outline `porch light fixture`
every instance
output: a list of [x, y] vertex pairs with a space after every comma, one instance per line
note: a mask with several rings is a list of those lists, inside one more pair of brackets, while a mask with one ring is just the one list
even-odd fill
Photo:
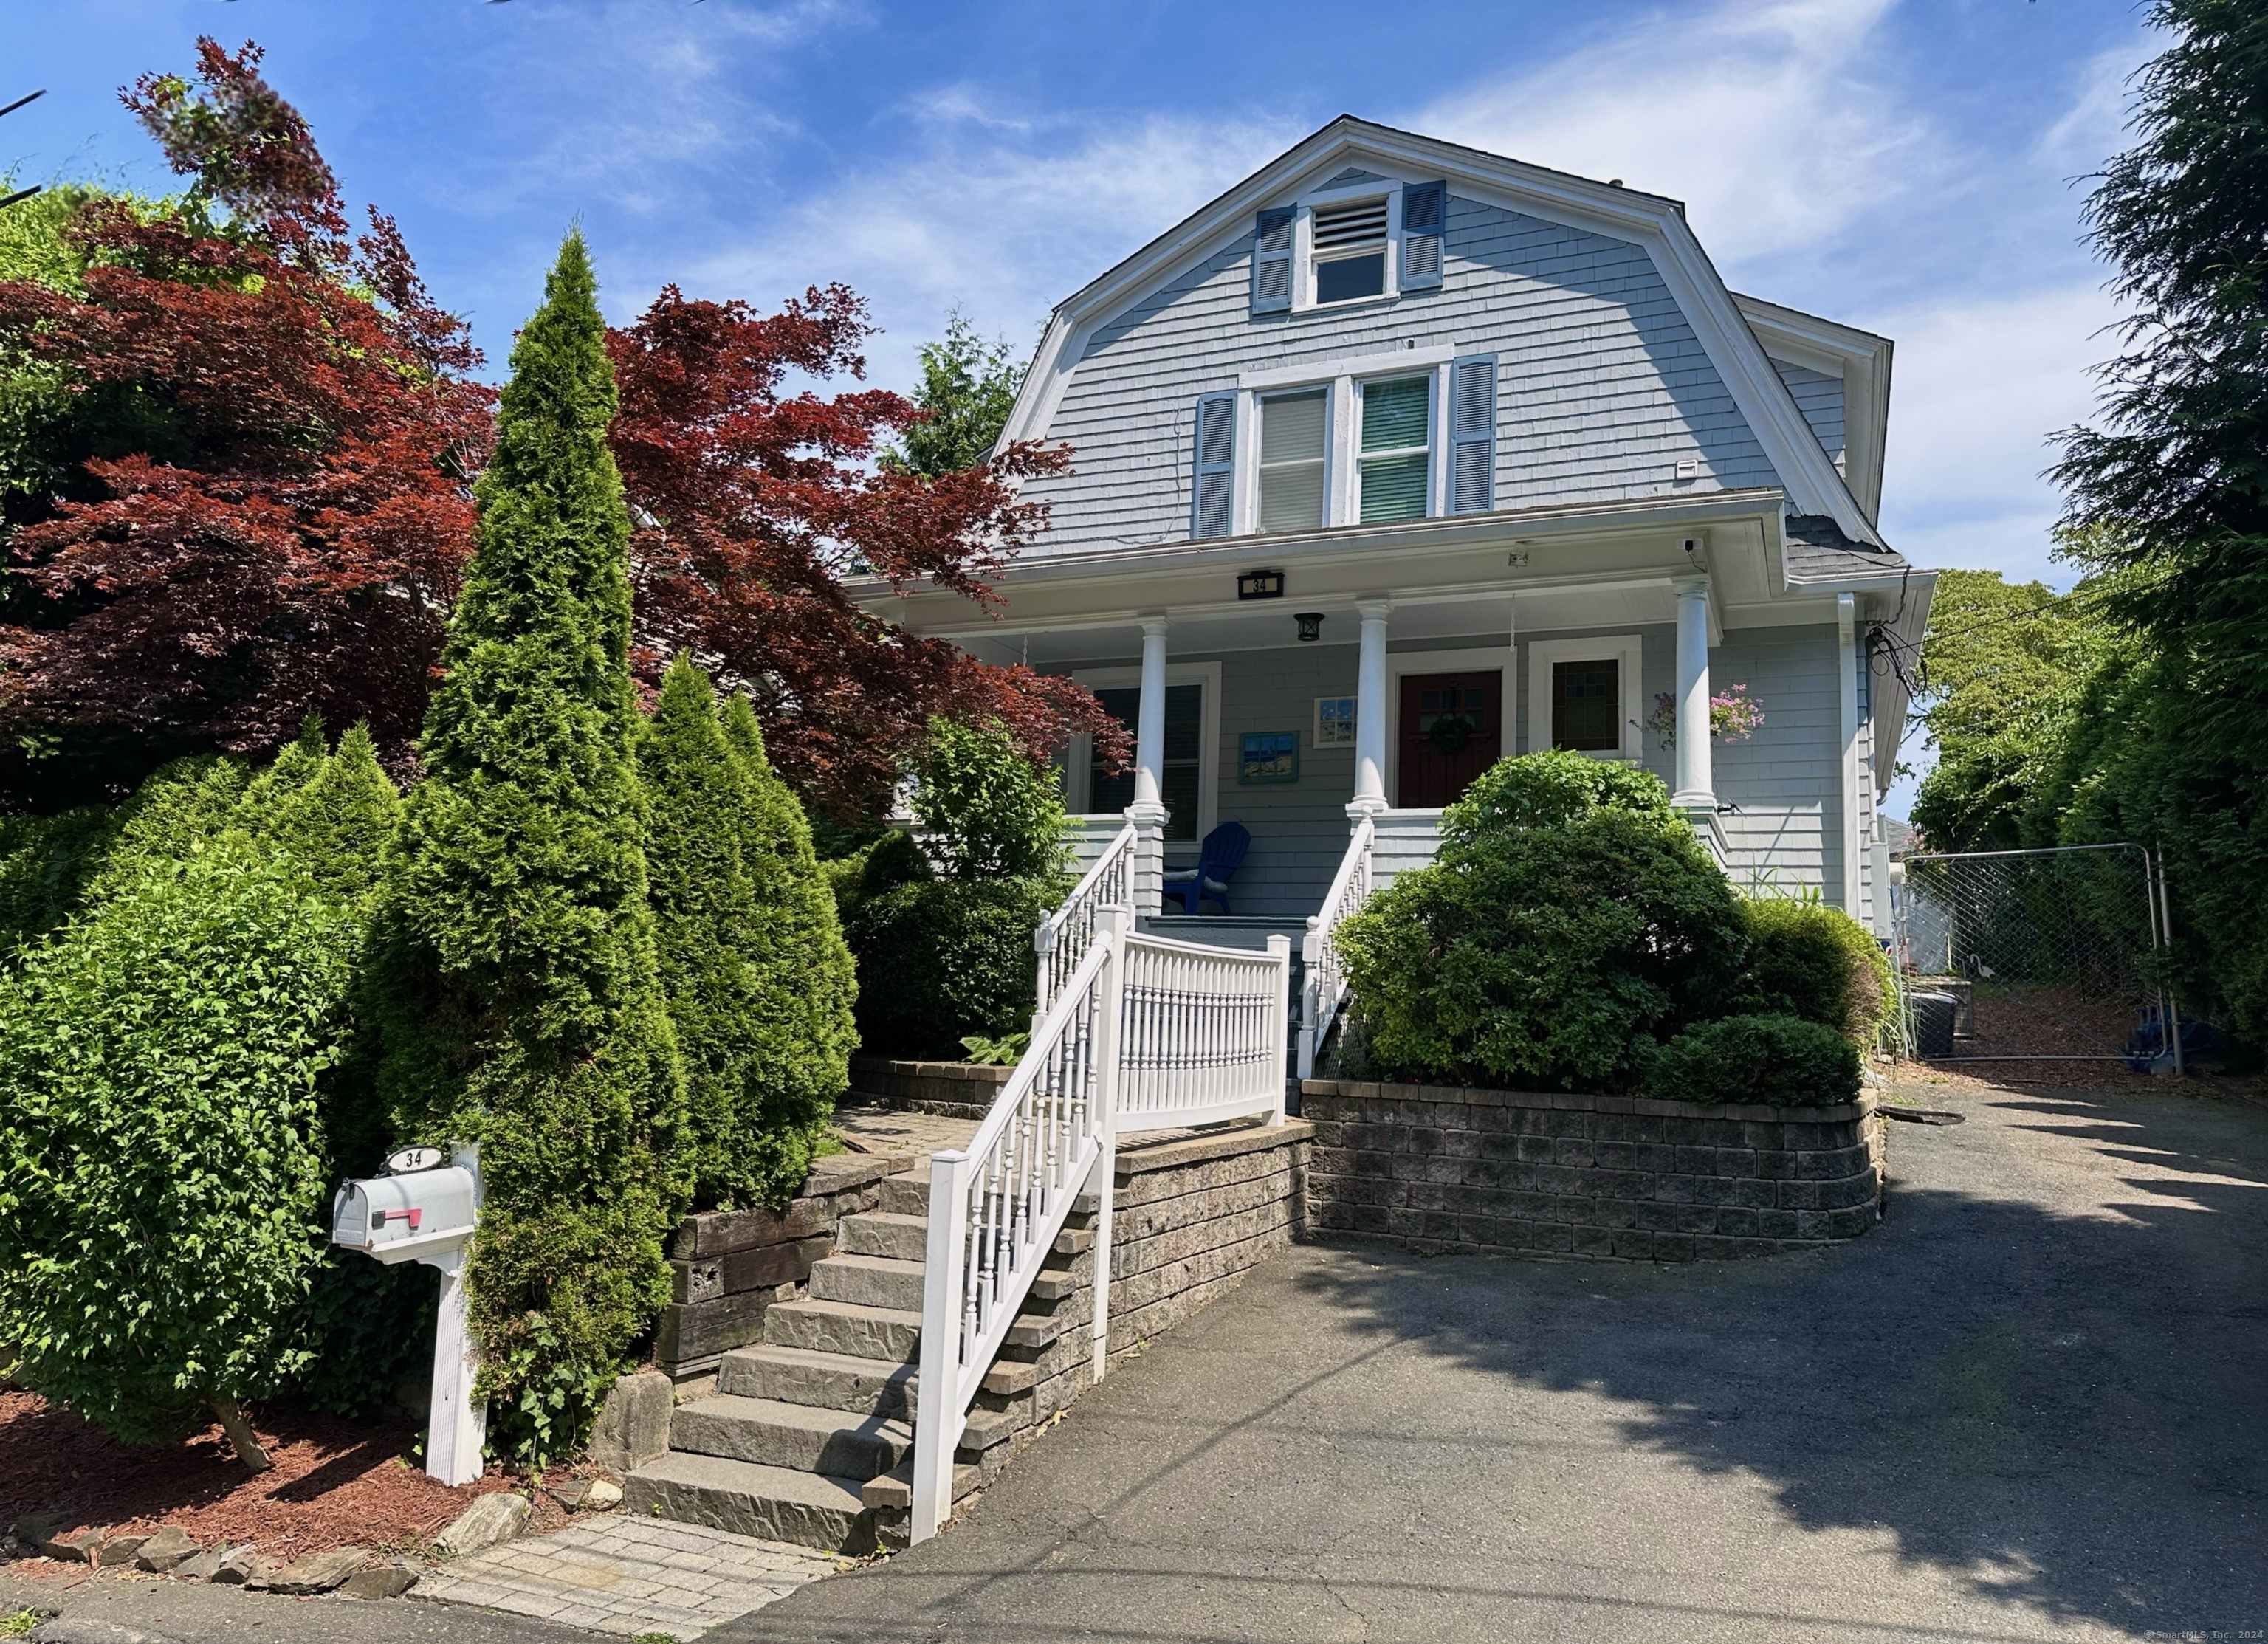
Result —
[[1314, 612], [1295, 614], [1294, 619], [1298, 626], [1298, 638], [1303, 642], [1319, 641], [1321, 626], [1326, 614]]
[[1237, 594], [1240, 601], [1283, 598], [1285, 591], [1284, 573], [1279, 570], [1256, 570], [1238, 574], [1237, 582]]

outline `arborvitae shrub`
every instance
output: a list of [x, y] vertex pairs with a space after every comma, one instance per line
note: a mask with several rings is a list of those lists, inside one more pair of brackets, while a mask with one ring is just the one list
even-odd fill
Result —
[[688, 1197], [684, 1085], [657, 965], [643, 844], [647, 820], [632, 750], [639, 723], [627, 666], [629, 523], [606, 435], [616, 401], [588, 258], [579, 234], [570, 235], [547, 282], [546, 300], [516, 342], [489, 464], [475, 487], [480, 521], [421, 743], [425, 777], [409, 796], [379, 911], [373, 974], [384, 1052], [379, 1081], [401, 1141], [479, 1140], [488, 1197], [466, 1277], [494, 1447], [529, 1462], [578, 1447], [601, 1397], [670, 1292], [661, 1240]]
[[1373, 1059], [1386, 1073], [1462, 1083], [1592, 1089], [1627, 1089], [1643, 1075], [1660, 1041], [1721, 1006], [1738, 973], [1746, 939], [1734, 892], [1687, 824], [1669, 809], [1661, 784], [1647, 774], [1556, 752], [1505, 760], [1477, 781], [1434, 864], [1400, 877], [1341, 926], [1338, 937]]
[[1741, 904], [1750, 942], [1739, 995], [1742, 1008], [1752, 1013], [1794, 1015], [1839, 1031], [1861, 1045], [1870, 1044], [1891, 999], [1894, 981], [1882, 947], [1856, 919], [1823, 903], [1785, 898], [1748, 898]]
[[736, 697], [720, 721], [708, 679], [682, 656], [669, 669], [639, 753], [652, 820], [646, 850], [661, 971], [688, 1080], [696, 1207], [784, 1201], [802, 1182], [836, 1096], [847, 1083], [851, 968], [795, 800], [770, 772], [753, 713]]
[[1691, 1025], [1674, 1037], [1655, 1055], [1645, 1082], [1648, 1094], [1657, 1098], [1715, 1105], [1750, 1103], [1774, 1106], [1831, 1105], [1853, 1100], [1860, 1087], [1859, 1051], [1845, 1036], [1827, 1025], [1786, 1014], [1766, 1014], [1733, 1016]]
[[742, 1155], [727, 1181], [739, 1202], [782, 1202], [800, 1185], [848, 1078], [849, 1056], [859, 1044], [853, 1011], [859, 990], [854, 964], [799, 802], [770, 766], [755, 715], [745, 697], [735, 695], [724, 706], [725, 735], [745, 774], [750, 800], [739, 825], [743, 860], [764, 916], [748, 933], [748, 948], [755, 976], [758, 1040], [748, 1089]]
[[151, 774], [114, 814], [115, 832], [99, 867], [88, 877], [84, 894], [86, 902], [99, 900], [135, 878], [151, 860], [185, 860], [201, 842], [218, 833], [231, 822], [248, 782], [250, 773], [234, 759], [194, 756], [173, 762]]
[[292, 863], [235, 834], [189, 839], [177, 856], [145, 829], [143, 863], [62, 937], [31, 949], [0, 983], [0, 1359], [13, 1358], [17, 1379], [130, 1441], [164, 1441], [200, 1422], [200, 1404], [234, 1419], [233, 1401], [282, 1388], [306, 1362], [302, 1314], [325, 1244], [326, 1178], [320, 1148], [316, 1081], [335, 1051], [352, 960], [354, 925]]

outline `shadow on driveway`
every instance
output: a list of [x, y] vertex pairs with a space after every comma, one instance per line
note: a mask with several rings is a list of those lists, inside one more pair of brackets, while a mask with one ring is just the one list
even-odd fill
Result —
[[2268, 1114], [2229, 1101], [1999, 1092], [1964, 1102], [1964, 1126], [1893, 1129], [1889, 1219], [1865, 1239], [1830, 1252], [1701, 1268], [1410, 1257], [1377, 1245], [1306, 1246], [1271, 1257], [1243, 1287], [1115, 1371], [945, 1536], [873, 1569], [813, 1585], [711, 1639], [1107, 1639], [1939, 1640], [2268, 1637], [2268, 1546], [2260, 1516], [2268, 1427]]

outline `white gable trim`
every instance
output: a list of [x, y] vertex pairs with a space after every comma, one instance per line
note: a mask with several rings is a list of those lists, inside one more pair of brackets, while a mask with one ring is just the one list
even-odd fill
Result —
[[1882, 482], [1894, 345], [1890, 339], [1741, 293], [1732, 293], [1733, 299], [1769, 357], [1843, 379], [1846, 484], [1871, 520], [1878, 515]]
[[1004, 442], [1044, 436], [1093, 329], [1134, 298], [1246, 239], [1255, 210], [1323, 180], [1356, 156], [1395, 181], [1446, 176], [1455, 192], [1509, 210], [1644, 247], [1780, 479], [1794, 512], [1831, 515], [1852, 539], [1881, 544], [1869, 517], [1821, 446], [1731, 295], [1686, 224], [1678, 203], [1342, 116], [1074, 294], [1056, 310], [1004, 433]]

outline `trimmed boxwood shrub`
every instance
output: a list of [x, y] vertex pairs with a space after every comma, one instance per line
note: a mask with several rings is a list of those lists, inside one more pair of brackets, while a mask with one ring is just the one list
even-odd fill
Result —
[[77, 925], [27, 951], [0, 984], [0, 1359], [14, 1358], [17, 1379], [129, 1441], [162, 1441], [200, 1422], [200, 1406], [217, 1413], [245, 1460], [265, 1465], [235, 1401], [282, 1389], [308, 1362], [304, 1310], [327, 1244], [316, 1080], [336, 1053], [356, 938], [355, 924], [288, 858], [232, 834], [186, 840], [181, 860], [155, 849]]
[[1741, 992], [1742, 1006], [1751, 1012], [1793, 1015], [1834, 1028], [1861, 1045], [1869, 1044], [1890, 1000], [1894, 984], [1886, 955], [1863, 925], [1841, 910], [1819, 903], [1784, 898], [1749, 898], [1741, 904], [1750, 943]]
[[1829, 1026], [1788, 1014], [1744, 1014], [1695, 1024], [1671, 1039], [1654, 1057], [1646, 1082], [1648, 1094], [1657, 1098], [1707, 1104], [1831, 1105], [1854, 1100], [1860, 1087], [1859, 1052], [1848, 1037]]
[[1061, 897], [1057, 881], [929, 880], [904, 883], [859, 901], [846, 919], [846, 932], [859, 962], [858, 1028], [863, 1045], [875, 1055], [956, 1060], [962, 1053], [961, 1038], [973, 1034], [995, 1038], [1029, 1028], [1036, 986], [1035, 926]]
[[1370, 1057], [1383, 1073], [1469, 1083], [1587, 1089], [1628, 1089], [1644, 1075], [1660, 1041], [1721, 1005], [1738, 977], [1746, 941], [1736, 897], [1687, 824], [1671, 811], [1660, 781], [1643, 772], [1557, 753], [1499, 761], [1445, 822], [1444, 846], [1435, 864], [1398, 878], [1339, 930]]

